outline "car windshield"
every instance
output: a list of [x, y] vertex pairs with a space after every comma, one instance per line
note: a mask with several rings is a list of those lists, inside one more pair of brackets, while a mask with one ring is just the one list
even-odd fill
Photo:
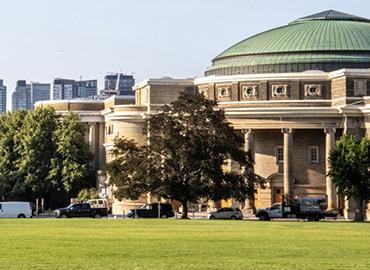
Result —
[[281, 204], [273, 204], [271, 207], [271, 209], [280, 209]]
[[152, 205], [148, 204], [144, 205], [139, 208], [142, 209], [151, 210], [152, 209]]

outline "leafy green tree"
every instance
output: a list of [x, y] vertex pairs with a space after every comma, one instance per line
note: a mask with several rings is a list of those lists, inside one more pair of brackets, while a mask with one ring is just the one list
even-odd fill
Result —
[[25, 192], [26, 187], [22, 178], [22, 172], [20, 171], [17, 163], [20, 158], [21, 139], [20, 132], [22, 129], [23, 123], [27, 112], [23, 111], [12, 112], [14, 113], [7, 112], [0, 117], [0, 199], [5, 200], [5, 199], [14, 200], [19, 199], [20, 193]]
[[[251, 156], [241, 149], [244, 142], [242, 137], [236, 133], [226, 120], [224, 111], [216, 108], [217, 102], [208, 100], [199, 94], [182, 93], [177, 101], [163, 107], [160, 112], [152, 116], [148, 123], [150, 145], [138, 147], [134, 142], [123, 139], [117, 140], [113, 152], [115, 159], [107, 166], [111, 181], [117, 188], [115, 195], [119, 198], [126, 198], [135, 199], [143, 193], [148, 192], [159, 197], [180, 201], [183, 207], [183, 218], [187, 218], [188, 210], [187, 206], [188, 202], [196, 202], [203, 199], [219, 200], [233, 198], [243, 202], [254, 187], [249, 183], [262, 182], [261, 178], [253, 173]], [[244, 168], [243, 173], [237, 172], [231, 172], [224, 169], [227, 160], [233, 160], [237, 162]]]
[[56, 156], [52, 159], [53, 170], [48, 174], [55, 179], [60, 179], [64, 190], [69, 191], [73, 189], [79, 189], [85, 186], [82, 180], [87, 176], [89, 169], [89, 163], [92, 158], [88, 145], [85, 141], [85, 137], [86, 127], [81, 123], [78, 114], [70, 114], [66, 115], [60, 119], [54, 132], [53, 137], [56, 147]]
[[29, 188], [32, 193], [32, 197], [40, 197], [47, 193], [57, 184], [58, 180], [50, 177], [49, 173], [52, 169], [52, 165], [51, 161], [55, 158], [56, 150], [56, 146], [53, 139], [53, 135], [58, 123], [58, 121], [53, 110], [47, 109], [37, 109], [33, 112], [28, 112], [25, 117], [22, 128], [20, 132], [21, 139], [20, 158], [17, 162], [17, 165], [21, 173], [25, 185]]
[[86, 201], [90, 199], [97, 199], [99, 198], [99, 194], [97, 190], [94, 188], [89, 188], [91, 189], [85, 188], [87, 189], [82, 189], [78, 194], [77, 198], [78, 202], [82, 202]]
[[53, 109], [38, 109], [30, 112], [22, 111], [7, 113], [0, 117], [0, 191], [1, 199], [14, 200], [31, 200], [42, 197], [49, 198], [72, 192], [87, 186], [86, 179], [89, 161], [91, 157], [88, 146], [84, 139], [85, 127], [80, 121], [77, 115], [71, 114], [61, 117], [57, 115]]
[[123, 138], [121, 139], [116, 139], [114, 148], [112, 151], [113, 159], [114, 160], [107, 165], [107, 170], [109, 174], [111, 184], [115, 186], [114, 194], [118, 198], [138, 199], [143, 193], [150, 192], [153, 182], [162, 177], [160, 164], [154, 160], [161, 158], [156, 152], [150, 152], [149, 146], [138, 146], [134, 141]]
[[357, 140], [354, 136], [347, 136], [345, 135], [338, 141], [329, 156], [330, 168], [328, 175], [331, 176], [333, 182], [338, 189], [338, 193], [349, 198], [354, 198], [356, 202], [356, 210], [355, 221], [364, 221], [364, 203], [370, 200], [370, 140], [367, 136]]

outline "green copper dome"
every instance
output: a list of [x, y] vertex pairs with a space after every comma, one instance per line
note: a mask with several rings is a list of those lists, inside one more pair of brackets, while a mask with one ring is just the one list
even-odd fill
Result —
[[266, 31], [246, 39], [240, 42], [218, 55], [212, 62], [212, 66], [206, 71], [206, 75], [225, 75], [254, 73], [283, 72], [300, 72], [306, 70], [313, 70], [317, 69], [327, 71], [331, 71], [342, 68], [370, 68], [370, 20], [355, 16], [331, 10], [298, 19], [285, 26]]

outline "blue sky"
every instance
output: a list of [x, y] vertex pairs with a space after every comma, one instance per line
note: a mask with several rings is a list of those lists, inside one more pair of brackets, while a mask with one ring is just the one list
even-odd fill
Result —
[[167, 76], [182, 78], [201, 76], [213, 57], [228, 47], [249, 36], [271, 28], [287, 24], [294, 19], [329, 9], [333, 9], [360, 16], [370, 18], [370, 2], [362, 0], [341, 1], [337, 0], [258, 0], [107, 0], [1, 0], [0, 27], [1, 31], [0, 76], [8, 87], [8, 94], [13, 91], [16, 80], [23, 79], [30, 81], [49, 82], [56, 77], [92, 79], [98, 79], [101, 87], [106, 72], [117, 72], [134, 73], [137, 81], [149, 78]]

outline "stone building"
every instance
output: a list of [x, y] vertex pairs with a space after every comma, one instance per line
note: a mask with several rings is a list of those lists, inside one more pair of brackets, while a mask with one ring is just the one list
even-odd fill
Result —
[[[228, 120], [237, 131], [244, 135], [246, 149], [252, 151], [255, 161], [254, 171], [264, 177], [267, 183], [265, 189], [256, 188], [254, 201], [244, 203], [246, 208], [263, 207], [282, 200], [282, 195], [293, 198], [297, 197], [320, 196], [327, 197], [328, 208], [341, 210], [346, 217], [353, 217], [353, 202], [338, 196], [330, 178], [325, 176], [328, 166], [327, 157], [336, 140], [343, 134], [352, 134], [359, 137], [370, 135], [370, 20], [334, 11], [326, 11], [299, 19], [287, 25], [261, 33], [246, 39], [229, 48], [213, 59], [212, 64], [206, 71], [203, 78], [183, 80], [165, 79], [150, 79], [135, 86], [135, 104], [128, 105], [118, 96], [114, 96], [104, 101], [96, 101], [88, 103], [69, 101], [42, 103], [40, 105], [54, 106], [57, 111], [63, 112], [72, 110], [80, 114], [84, 122], [99, 122], [99, 128], [90, 128], [90, 141], [99, 152], [99, 170], [104, 170], [105, 156], [109, 162], [109, 151], [113, 145], [113, 139], [117, 136], [124, 136], [145, 144], [145, 139], [142, 130], [146, 119], [161, 106], [174, 100], [181, 91], [198, 91], [208, 98], [217, 100], [220, 108], [224, 109]], [[136, 202], [126, 201], [114, 201], [114, 211], [118, 213], [132, 206]], [[109, 186], [105, 177], [102, 184]]]

